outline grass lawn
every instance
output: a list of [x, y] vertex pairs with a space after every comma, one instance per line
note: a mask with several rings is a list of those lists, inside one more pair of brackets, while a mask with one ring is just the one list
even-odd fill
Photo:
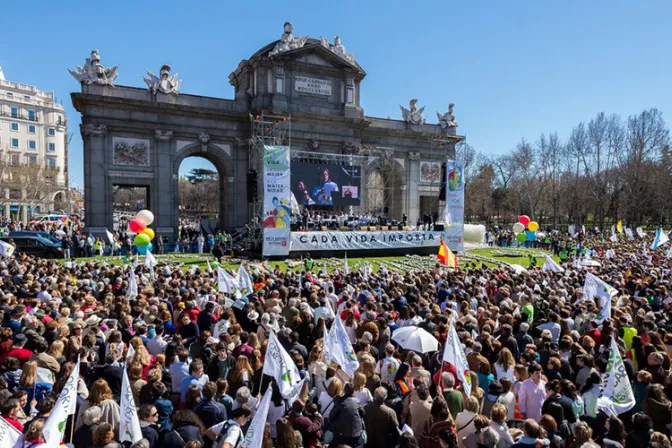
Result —
[[[367, 262], [371, 264], [375, 273], [383, 265], [390, 269], [409, 267], [408, 263], [422, 264], [423, 267], [431, 268], [436, 262], [436, 255], [410, 258], [398, 256], [393, 257], [348, 258], [348, 265], [351, 270], [357, 269]], [[495, 260], [513, 264], [518, 264], [525, 267], [529, 266], [528, 253], [550, 253], [542, 250], [524, 249], [486, 248], [467, 251], [467, 255], [477, 255]], [[184, 270], [197, 267], [203, 270], [207, 268], [207, 262], [214, 263], [216, 258], [207, 254], [167, 254], [165, 255], [156, 255], [157, 261], [165, 263], [181, 263]], [[336, 258], [318, 259], [314, 259], [316, 269], [322, 269], [326, 261], [328, 273], [343, 267], [343, 258]], [[295, 260], [288, 265], [287, 260], [268, 262], [272, 269], [279, 266], [282, 271], [300, 271], [304, 266], [299, 260]], [[124, 261], [123, 257], [101, 257], [79, 258], [77, 262], [106, 262], [112, 265], [122, 265]], [[237, 270], [241, 260], [224, 260], [223, 265], [227, 269]], [[262, 264], [256, 260], [244, 260], [243, 262], [256, 266]], [[483, 262], [479, 263], [493, 267], [496, 263]], [[543, 265], [543, 258], [536, 260], [539, 266]], [[138, 259], [141, 264], [145, 261], [143, 255]], [[473, 259], [468, 261], [473, 264]], [[66, 260], [60, 260], [63, 264]], [[503, 251], [508, 253], [497, 253]], [[553, 258], [558, 261], [557, 257]]]

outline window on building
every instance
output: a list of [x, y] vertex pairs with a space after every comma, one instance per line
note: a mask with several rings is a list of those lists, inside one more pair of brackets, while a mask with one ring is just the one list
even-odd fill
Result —
[[36, 132], [36, 128], [35, 125], [29, 125], [28, 128], [28, 132], [34, 134]]
[[29, 155], [28, 157], [28, 161], [30, 165], [36, 165], [37, 163], [37, 156], [35, 155]]
[[11, 123], [11, 130], [14, 131], [18, 131], [19, 129], [19, 124], [17, 123]]
[[11, 146], [14, 148], [19, 148], [19, 139], [17, 138], [12, 138], [11, 141]]
[[18, 165], [19, 163], [19, 154], [12, 154], [11, 157], [11, 164], [14, 165]]
[[53, 128], [49, 128], [48, 131], [48, 135], [51, 136], [55, 136], [55, 129]]
[[9, 192], [10, 199], [15, 200], [21, 199], [21, 190], [15, 189], [10, 189]]
[[32, 140], [29, 140], [28, 143], [28, 148], [32, 150], [35, 150], [36, 148], [36, 141]]
[[31, 121], [37, 121], [37, 117], [36, 112], [35, 110], [28, 110], [28, 119]]
[[17, 107], [11, 107], [11, 117], [14, 118], [18, 118], [19, 116], [19, 112]]
[[56, 169], [56, 159], [54, 158], [50, 158], [46, 161], [48, 161], [48, 168], [52, 169]]
[[55, 147], [55, 143], [49, 143], [48, 146], [48, 151], [53, 152], [55, 152], [56, 148]]

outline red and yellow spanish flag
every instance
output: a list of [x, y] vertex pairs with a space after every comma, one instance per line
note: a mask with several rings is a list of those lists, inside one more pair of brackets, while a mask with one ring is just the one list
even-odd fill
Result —
[[438, 255], [438, 259], [442, 264], [454, 269], [458, 268], [458, 261], [456, 257], [453, 253], [449, 248], [442, 237], [441, 242], [439, 249]]

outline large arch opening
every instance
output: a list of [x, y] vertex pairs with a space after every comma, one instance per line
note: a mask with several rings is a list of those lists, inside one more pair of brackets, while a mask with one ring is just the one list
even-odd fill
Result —
[[367, 212], [377, 216], [383, 216], [390, 220], [397, 221], [401, 221], [403, 213], [405, 213], [403, 201], [404, 180], [402, 167], [395, 160], [386, 157], [382, 157], [371, 162], [367, 168], [366, 180]]
[[184, 245], [195, 238], [199, 232], [215, 235], [219, 231], [229, 230], [230, 216], [235, 211], [226, 208], [230, 206], [228, 186], [229, 176], [228, 170], [231, 164], [230, 158], [226, 151], [218, 146], [212, 144], [208, 145], [195, 144], [180, 151], [174, 161], [174, 181], [175, 203], [176, 210], [174, 224], [175, 234]]

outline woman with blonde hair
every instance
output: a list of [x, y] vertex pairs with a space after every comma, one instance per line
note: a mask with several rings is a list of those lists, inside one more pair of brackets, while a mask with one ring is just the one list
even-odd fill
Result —
[[30, 412], [30, 404], [34, 398], [38, 403], [50, 394], [52, 390], [52, 384], [43, 382], [38, 382], [37, 371], [37, 363], [33, 361], [27, 361], [23, 366], [21, 375], [18, 384], [18, 390], [22, 390], [28, 393], [26, 408], [25, 406], [24, 410], [28, 416]]
[[142, 379], [143, 365], [137, 362], [133, 362], [128, 370], [128, 378], [130, 383], [130, 387], [134, 398], [134, 403], [140, 403], [140, 391], [145, 384], [148, 382]]
[[322, 392], [318, 399], [318, 405], [320, 412], [325, 418], [325, 424], [328, 419], [329, 415], [335, 404], [335, 400], [343, 394], [344, 385], [342, 381], [338, 378], [334, 377], [328, 387], [326, 392]]
[[[137, 363], [142, 364], [142, 379], [147, 380], [147, 375], [151, 367], [155, 362], [156, 358], [151, 355], [144, 345], [139, 337], [131, 339], [131, 346], [135, 347], [135, 352], [131, 361], [131, 365]], [[139, 344], [134, 344], [134, 340], [140, 340]]]
[[120, 415], [120, 409], [119, 405], [114, 398], [111, 390], [106, 380], [101, 378], [95, 381], [92, 386], [87, 400], [81, 405], [78, 411], [74, 430], [78, 429], [83, 423], [82, 417], [87, 408], [93, 406], [97, 406], [101, 408], [102, 415], [100, 421], [109, 423], [116, 431], [119, 425]]
[[463, 439], [470, 434], [475, 432], [474, 418], [479, 414], [479, 401], [475, 396], [471, 396], [466, 399], [464, 406], [464, 410], [456, 415], [455, 424], [459, 446], [463, 447]]
[[244, 355], [239, 355], [233, 368], [230, 372], [227, 379], [228, 379], [230, 391], [230, 395], [234, 396], [238, 389], [242, 387], [248, 387], [251, 391], [252, 387], [252, 383], [255, 371], [250, 364], [248, 357]]
[[[478, 411], [479, 412], [482, 410], [485, 398], [485, 392], [479, 386], [479, 377], [476, 372], [470, 371], [469, 375], [471, 383], [471, 396], [475, 398], [479, 404]], [[465, 404], [466, 402], [466, 398], [469, 398], [462, 391], [465, 396]]]
[[26, 429], [23, 437], [24, 439], [24, 448], [30, 448], [37, 447], [45, 443], [45, 440], [42, 432], [43, 430], [45, 420], [37, 418], [31, 421]]
[[515, 381], [514, 370], [515, 365], [515, 361], [512, 352], [507, 348], [503, 348], [500, 352], [497, 360], [494, 364], [494, 372], [497, 379], [507, 378], [511, 380], [511, 381]]
[[366, 386], [369, 391], [372, 395], [375, 391], [375, 389], [381, 385], [381, 380], [380, 376], [375, 373], [375, 364], [367, 360], [362, 363], [360, 368], [361, 372], [365, 375], [366, 379]]
[[61, 365], [66, 361], [64, 354], [63, 356], [65, 345], [62, 340], [54, 340], [49, 347], [47, 354], [51, 356]]
[[366, 383], [367, 379], [364, 373], [360, 372], [356, 372], [353, 378], [354, 393], [353, 395], [358, 401], [363, 408], [365, 406], [373, 401], [373, 397], [370, 391], [366, 387]]

